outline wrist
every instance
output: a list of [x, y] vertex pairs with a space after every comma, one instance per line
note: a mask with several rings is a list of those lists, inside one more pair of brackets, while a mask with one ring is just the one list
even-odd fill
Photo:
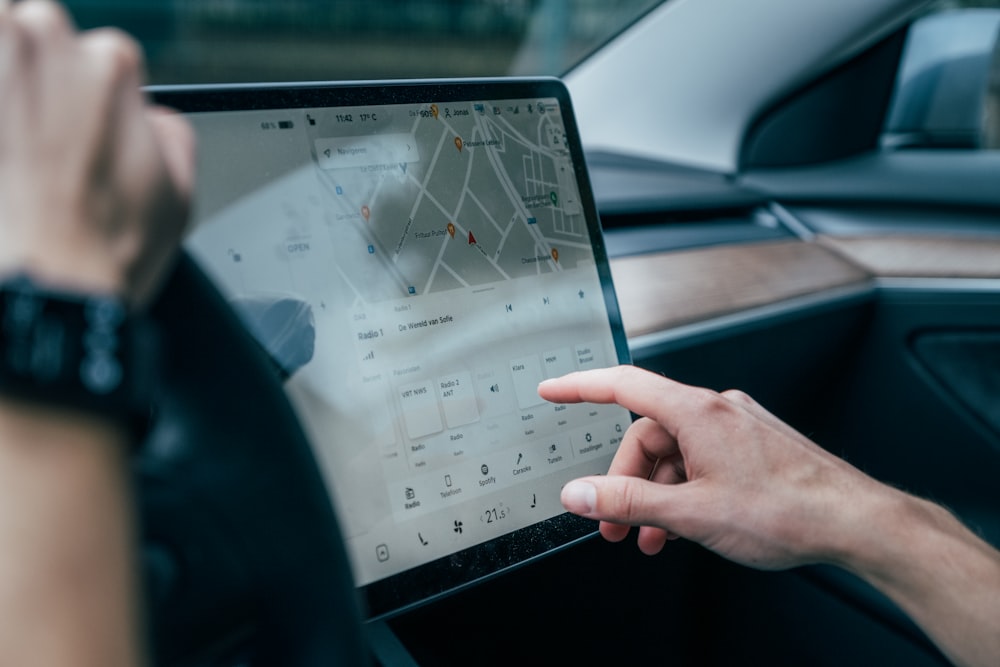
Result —
[[847, 538], [841, 541], [831, 562], [852, 572], [885, 592], [889, 592], [911, 580], [919, 570], [927, 565], [932, 551], [967, 533], [962, 525], [950, 511], [939, 505], [888, 486], [879, 484], [878, 488], [856, 505], [854, 526]]
[[898, 566], [900, 545], [907, 542], [922, 501], [893, 487], [872, 480], [866, 489], [853, 493], [843, 510], [834, 514], [841, 520], [835, 530], [829, 531], [830, 541], [826, 548], [824, 562], [840, 567], [866, 579]]
[[58, 290], [24, 274], [0, 280], [0, 395], [45, 406], [79, 411], [114, 420], [133, 428], [139, 436], [148, 424], [155, 385], [157, 336], [149, 321], [141, 316], [130, 316], [124, 303], [116, 297], [93, 293]]

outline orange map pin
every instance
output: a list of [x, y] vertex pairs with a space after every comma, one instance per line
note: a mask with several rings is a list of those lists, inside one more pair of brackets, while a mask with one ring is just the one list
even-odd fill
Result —
[[430, 111], [433, 117], [433, 118], [437, 119], [439, 115], [439, 109], [437, 105], [435, 104], [431, 104], [430, 107]]
[[551, 255], [554, 261], [558, 262], [559, 257], [559, 253], [558, 249], [554, 248], [551, 251]]
[[455, 137], [455, 138], [454, 142], [459, 152], [461, 152], [463, 147], [463, 140], [459, 137]]
[[370, 210], [368, 206], [364, 204], [361, 208], [361, 211], [362, 215], [366, 221], [368, 221], [370, 217]]
[[454, 239], [456, 229], [454, 224], [450, 222], [447, 225], [447, 230], [452, 239], [453, 237]]

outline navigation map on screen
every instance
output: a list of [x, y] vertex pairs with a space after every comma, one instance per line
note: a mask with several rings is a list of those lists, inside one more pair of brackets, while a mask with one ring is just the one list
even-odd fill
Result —
[[631, 417], [616, 406], [549, 405], [536, 394], [539, 381], [572, 371], [614, 365], [620, 358], [609, 323], [608, 308], [559, 102], [555, 97], [192, 114], [200, 149], [196, 226], [187, 246], [232, 302], [288, 379], [286, 386], [306, 428], [333, 496], [359, 587], [389, 577], [562, 513], [558, 498], [562, 483], [581, 474], [604, 473]]

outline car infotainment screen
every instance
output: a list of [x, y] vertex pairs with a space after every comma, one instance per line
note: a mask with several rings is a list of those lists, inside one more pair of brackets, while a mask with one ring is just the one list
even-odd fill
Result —
[[341, 525], [356, 581], [372, 618], [385, 616], [477, 581], [593, 534], [595, 524], [564, 513], [559, 501], [560, 487], [576, 476], [605, 472], [631, 418], [618, 406], [550, 405], [536, 393], [540, 380], [629, 360], [600, 230], [567, 91], [556, 79], [523, 80], [157, 89], [156, 98], [187, 113], [198, 134], [199, 159], [193, 228], [185, 246], [220, 288], [273, 361], [309, 437]]

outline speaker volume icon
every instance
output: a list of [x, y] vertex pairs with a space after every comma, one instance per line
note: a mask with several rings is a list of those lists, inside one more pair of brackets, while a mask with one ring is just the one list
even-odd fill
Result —
[[489, 389], [493, 393], [499, 393], [500, 389], [498, 384], [492, 384]]

